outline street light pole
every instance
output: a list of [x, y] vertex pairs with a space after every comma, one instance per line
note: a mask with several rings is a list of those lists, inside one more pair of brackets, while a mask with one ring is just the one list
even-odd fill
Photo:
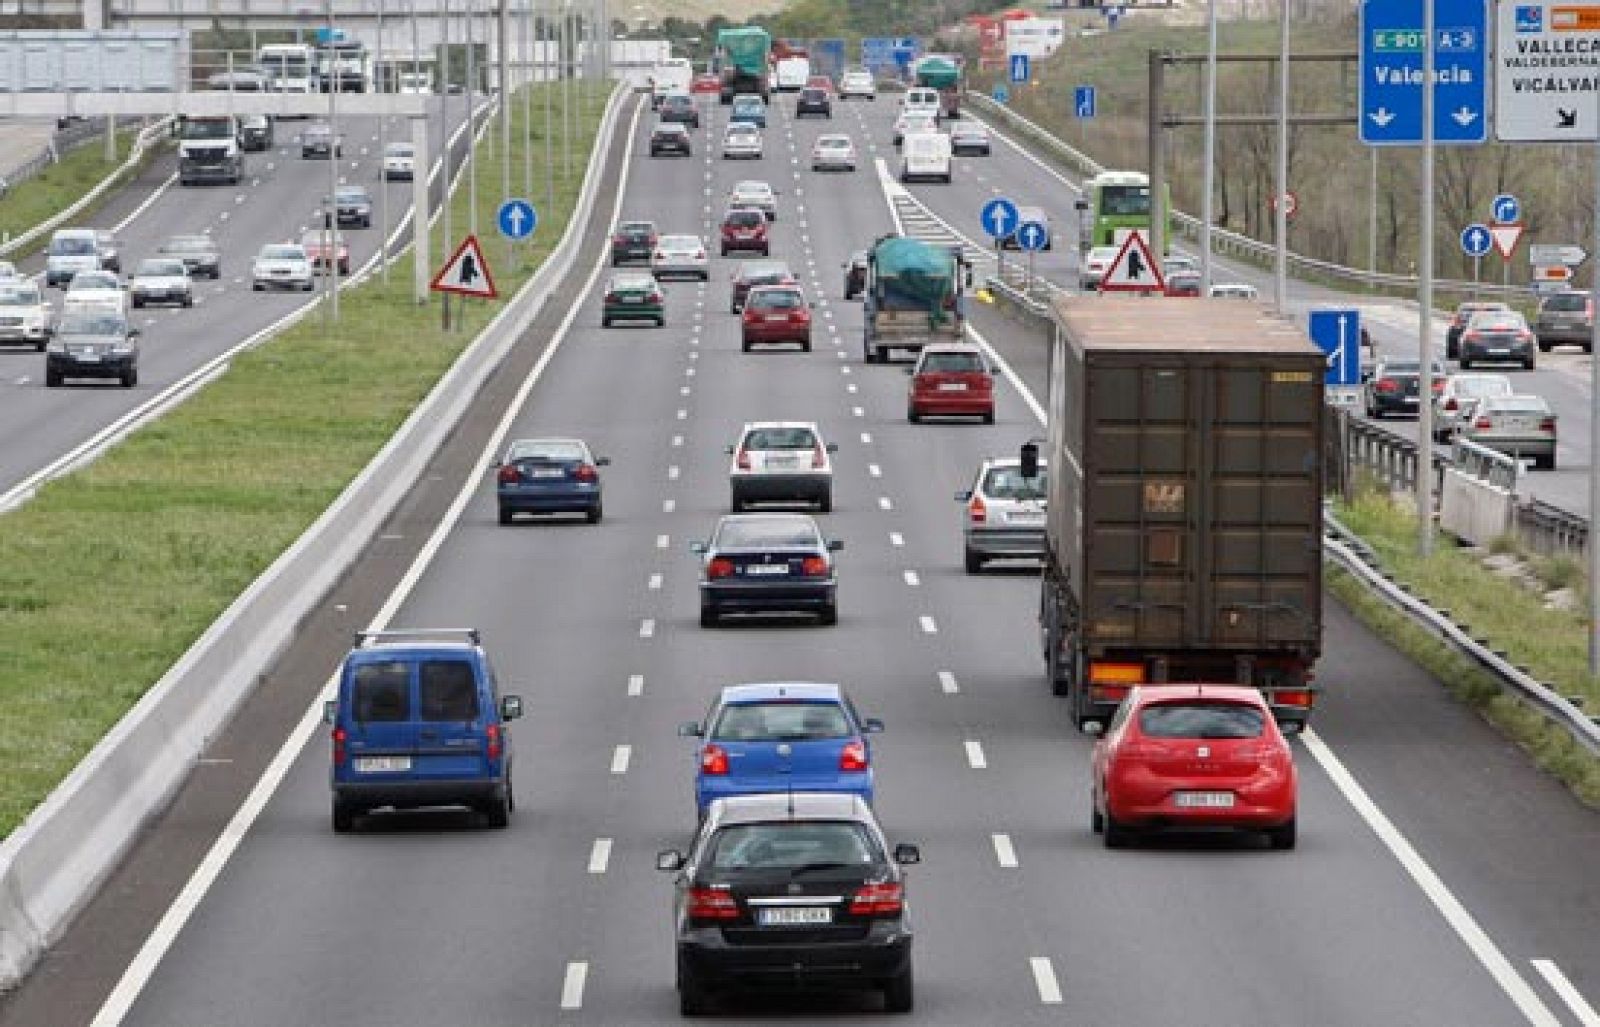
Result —
[[1282, 0], [1280, 18], [1280, 38], [1276, 175], [1274, 286], [1275, 306], [1280, 315], [1287, 314], [1287, 235], [1288, 149], [1289, 141], [1288, 118], [1290, 67], [1290, 0]]
[[329, 191], [324, 213], [324, 272], [331, 320], [336, 324], [339, 319], [339, 294], [337, 248], [337, 205], [336, 196], [338, 185], [341, 140], [336, 115], [336, 98], [342, 87], [342, 72], [337, 55], [339, 51], [331, 45], [334, 41], [333, 0], [328, 0], [327, 9], [329, 36], [329, 55], [328, 64], [332, 79], [328, 93], [330, 141], [329, 162]]
[[1206, 75], [1203, 188], [1202, 214], [1200, 230], [1202, 286], [1202, 295], [1209, 295], [1212, 282], [1212, 263], [1213, 259], [1212, 230], [1214, 211], [1215, 152], [1218, 32], [1216, 0], [1208, 0], [1208, 54]]
[[1418, 520], [1418, 551], [1425, 558], [1431, 555], [1433, 548], [1432, 513], [1433, 472], [1432, 387], [1434, 379], [1432, 371], [1432, 337], [1435, 216], [1434, 211], [1435, 144], [1434, 122], [1435, 106], [1435, 3], [1425, 1], [1423, 35], [1422, 140], [1422, 196], [1419, 280], [1419, 422], [1415, 496]]
[[[382, 229], [380, 237], [380, 266], [383, 283], [388, 284], [390, 277], [388, 238], [390, 230], [389, 185], [385, 169], [389, 122], [389, 116], [379, 116], [379, 185]], [[385, 0], [378, 0], [377, 33], [377, 44], [374, 62], [374, 86], [379, 91], [383, 91], [383, 40]], [[398, 81], [394, 87], [398, 93]]]
[[466, 93], [467, 121], [467, 176], [469, 207], [469, 233], [475, 236], [478, 232], [478, 214], [476, 168], [476, 136], [474, 114], [474, 98], [480, 72], [477, 65], [475, 43], [476, 0], [467, 0], [467, 16], [465, 28], [467, 51], [466, 61], [468, 80]]

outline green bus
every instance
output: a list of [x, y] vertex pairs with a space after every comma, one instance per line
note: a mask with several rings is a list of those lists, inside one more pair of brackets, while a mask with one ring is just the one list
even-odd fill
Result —
[[[1105, 171], [1084, 183], [1084, 191], [1090, 217], [1091, 247], [1120, 245], [1128, 230], [1143, 230], [1147, 236], [1151, 225], [1151, 205], [1149, 179], [1145, 173], [1133, 171]], [[1168, 188], [1163, 203], [1164, 233], [1164, 254], [1169, 253], [1172, 237], [1171, 200]]]

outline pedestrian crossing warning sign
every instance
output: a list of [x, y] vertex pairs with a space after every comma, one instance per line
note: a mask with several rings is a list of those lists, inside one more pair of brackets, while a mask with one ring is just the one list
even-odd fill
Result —
[[1164, 291], [1165, 285], [1160, 265], [1153, 259], [1144, 233], [1135, 231], [1127, 235], [1115, 259], [1107, 269], [1100, 286], [1102, 292], [1131, 292]]
[[430, 285], [430, 290], [483, 298], [497, 298], [498, 294], [495, 288], [489, 268], [476, 237], [470, 234], [455, 251], [453, 255], [434, 277]]

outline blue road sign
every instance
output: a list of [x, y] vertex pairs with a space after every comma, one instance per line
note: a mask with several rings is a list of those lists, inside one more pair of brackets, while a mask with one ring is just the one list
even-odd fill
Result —
[[1492, 204], [1492, 212], [1494, 221], [1503, 224], [1515, 223], [1521, 220], [1520, 200], [1515, 196], [1510, 194], [1497, 195]]
[[[1363, 0], [1360, 21], [1360, 140], [1367, 145], [1413, 145], [1421, 143], [1425, 46], [1423, 0]], [[1435, 6], [1435, 73], [1433, 138], [1440, 144], [1473, 145], [1487, 141], [1488, 44], [1486, 0], [1426, 0]]]
[[1480, 223], [1474, 223], [1463, 229], [1460, 238], [1461, 248], [1468, 257], [1480, 258], [1486, 255], [1492, 247], [1493, 237], [1488, 228]]
[[533, 234], [538, 221], [535, 209], [528, 201], [521, 199], [511, 199], [506, 201], [499, 207], [497, 217], [499, 229], [502, 235], [513, 240], [525, 239]]
[[1025, 83], [1029, 81], [1031, 68], [1030, 55], [1023, 53], [1016, 53], [1009, 56], [1009, 63], [1010, 81], [1014, 83]]
[[996, 84], [992, 90], [992, 97], [995, 102], [1002, 104], [1008, 103], [1010, 94], [1007, 86], [1003, 84]]
[[909, 65], [917, 55], [916, 47], [904, 47], [898, 46], [893, 49], [891, 56], [894, 63], [903, 68]]
[[1325, 309], [1312, 311], [1309, 320], [1309, 332], [1312, 338], [1327, 355], [1326, 385], [1347, 387], [1360, 385], [1360, 310], [1351, 309]]
[[1001, 239], [1008, 237], [1017, 229], [1020, 218], [1017, 207], [1010, 199], [997, 197], [988, 201], [981, 210], [980, 219], [985, 230], [992, 238]]
[[1047, 227], [1036, 221], [1028, 221], [1020, 224], [1017, 228], [1015, 234], [1020, 248], [1025, 251], [1036, 251], [1044, 249], [1049, 237]]
[[885, 61], [889, 60], [889, 55], [895, 47], [896, 40], [888, 37], [870, 37], [861, 39], [861, 53], [864, 59], [871, 57], [877, 57], [881, 60]]
[[1119, 5], [1115, 6], [1101, 7], [1104, 16], [1107, 20], [1110, 28], [1115, 28], [1124, 13], [1124, 8]]
[[1075, 116], [1079, 119], [1093, 119], [1096, 115], [1097, 96], [1095, 87], [1091, 85], [1080, 85], [1075, 88], [1074, 101]]

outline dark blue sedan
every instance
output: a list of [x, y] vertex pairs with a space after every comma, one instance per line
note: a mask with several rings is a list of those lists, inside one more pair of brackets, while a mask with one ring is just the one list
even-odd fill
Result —
[[870, 803], [874, 794], [874, 773], [867, 735], [883, 731], [881, 720], [859, 717], [851, 701], [838, 684], [774, 683], [727, 686], [722, 689], [703, 723], [682, 724], [679, 734], [699, 739], [694, 799], [702, 816], [713, 800], [730, 796], [782, 792], [835, 792], [853, 794]]
[[534, 514], [583, 513], [591, 524], [600, 522], [603, 513], [602, 486], [598, 468], [610, 464], [607, 458], [594, 456], [584, 441], [576, 439], [547, 438], [518, 440], [511, 443], [503, 461], [496, 466], [499, 524], [509, 525], [518, 513]]

